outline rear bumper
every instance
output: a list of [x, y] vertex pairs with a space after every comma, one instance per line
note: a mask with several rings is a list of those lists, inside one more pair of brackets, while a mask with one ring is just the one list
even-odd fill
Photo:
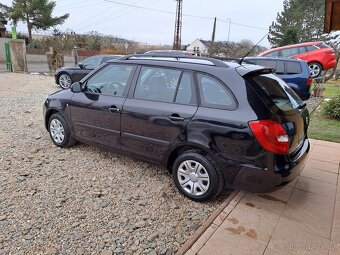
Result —
[[278, 189], [296, 178], [301, 172], [304, 168], [308, 153], [310, 149], [310, 144], [307, 138], [303, 145], [297, 154], [294, 159], [288, 162], [288, 160], [284, 166], [284, 170], [277, 170], [277, 167], [275, 165], [275, 156], [267, 158], [267, 162], [274, 162], [265, 169], [255, 168], [247, 166], [237, 168], [232, 167], [230, 173], [230, 168], [226, 168], [224, 176], [226, 181], [226, 185], [231, 188], [235, 189], [244, 190], [251, 192], [270, 192]]
[[329, 58], [327, 62], [326, 60], [323, 64], [323, 69], [326, 70], [331, 69], [335, 67], [337, 63], [335, 58]]

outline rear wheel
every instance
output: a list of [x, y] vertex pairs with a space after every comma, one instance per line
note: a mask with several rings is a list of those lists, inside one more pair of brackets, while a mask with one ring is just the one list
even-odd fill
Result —
[[173, 169], [172, 173], [175, 184], [182, 194], [191, 199], [197, 201], [205, 201], [213, 198], [217, 196], [222, 190], [224, 186], [224, 181], [223, 176], [219, 168], [211, 157], [202, 155], [197, 151], [193, 150], [185, 152], [178, 157], [175, 161], [173, 165]]
[[58, 79], [59, 83], [60, 86], [64, 89], [68, 89], [72, 84], [72, 79], [69, 74], [64, 73], [60, 75]]
[[322, 66], [318, 63], [314, 62], [312, 62], [308, 64], [309, 66], [310, 71], [311, 75], [311, 78], [316, 78], [321, 75], [322, 70]]
[[62, 116], [60, 113], [55, 113], [50, 117], [48, 125], [48, 130], [51, 138], [54, 144], [61, 148], [72, 146], [75, 142], [74, 138], [71, 135], [71, 133], [68, 125], [66, 121]]

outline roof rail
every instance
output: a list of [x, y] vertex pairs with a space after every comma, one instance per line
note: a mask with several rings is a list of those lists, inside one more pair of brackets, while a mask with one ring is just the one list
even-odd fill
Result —
[[191, 62], [190, 60], [207, 61], [208, 62], [217, 67], [227, 67], [228, 65], [224, 62], [215, 58], [207, 57], [201, 57], [184, 55], [158, 54], [146, 54], [148, 55], [140, 54], [135, 54], [133, 55], [129, 55], [118, 58], [121, 60], [126, 60], [134, 58], [134, 59], [138, 59], [138, 58], [142, 59], [146, 59], [155, 58], [155, 60], [163, 60], [163, 58], [176, 59], [176, 60], [185, 59], [186, 59], [190, 61], [182, 61], [184, 62], [196, 64], [205, 64], [203, 63]]

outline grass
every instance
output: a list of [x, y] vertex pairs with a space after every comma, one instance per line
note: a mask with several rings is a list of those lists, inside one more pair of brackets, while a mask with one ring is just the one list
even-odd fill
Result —
[[340, 84], [339, 86], [329, 85], [327, 84], [325, 88], [324, 95], [325, 98], [330, 98], [335, 97], [335, 96], [340, 94]]
[[323, 94], [325, 98], [330, 98], [335, 97], [335, 96], [340, 94], [340, 79], [336, 80], [328, 80], [326, 83], [324, 94]]
[[309, 138], [334, 142], [340, 143], [340, 120], [333, 119], [329, 118], [324, 114], [322, 109], [318, 109], [311, 115], [309, 128], [308, 131]]

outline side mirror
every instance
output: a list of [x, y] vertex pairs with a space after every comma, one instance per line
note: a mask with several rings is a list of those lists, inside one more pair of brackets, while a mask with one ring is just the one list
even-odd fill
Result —
[[79, 63], [78, 66], [82, 69], [86, 68], [85, 67], [83, 63]]
[[71, 87], [71, 91], [74, 93], [78, 93], [82, 92], [82, 86], [80, 85], [83, 85], [79, 82], [76, 82], [72, 84]]

